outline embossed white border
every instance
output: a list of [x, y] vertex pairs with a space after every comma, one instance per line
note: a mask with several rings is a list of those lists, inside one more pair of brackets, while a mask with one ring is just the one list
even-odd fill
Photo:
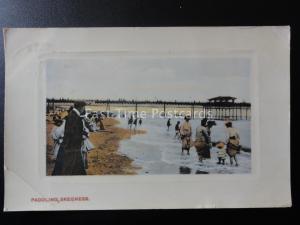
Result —
[[[156, 208], [209, 208], [248, 207], [281, 207], [290, 205], [289, 116], [289, 27], [246, 27], [192, 28], [182, 27], [180, 28], [81, 28], [57, 29], [53, 28], [43, 29], [8, 29], [4, 30], [6, 63], [5, 92], [5, 210], [53, 210], [76, 209], [133, 209]], [[63, 57], [73, 55], [80, 55], [115, 54], [146, 53], [160, 54], [165, 53], [183, 54], [188, 52], [201, 53], [201, 55], [243, 54], [247, 53], [252, 59], [251, 87], [252, 121], [251, 142], [252, 150], [252, 174], [234, 175], [210, 175], [206, 176], [184, 175], [102, 176], [46, 177], [41, 165], [41, 160], [45, 160], [43, 146], [45, 138], [43, 129], [45, 110], [45, 81], [43, 77], [43, 64], [48, 57]], [[79, 196], [89, 196], [90, 202], [35, 203], [29, 200], [34, 197]]]

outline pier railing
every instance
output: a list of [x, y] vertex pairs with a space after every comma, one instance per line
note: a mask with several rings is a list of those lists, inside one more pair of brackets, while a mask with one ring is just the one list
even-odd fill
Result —
[[[168, 107], [183, 107], [191, 109], [189, 110], [193, 120], [195, 114], [195, 110], [200, 109], [204, 111], [204, 113], [212, 112], [211, 115], [211, 119], [220, 120], [228, 119], [235, 120], [246, 120], [251, 119], [251, 103], [245, 102], [206, 102], [194, 101], [190, 102], [186, 101], [159, 101], [161, 100], [153, 101], [119, 100], [111, 100], [84, 100], [88, 105], [95, 106], [104, 106], [106, 111], [110, 111], [111, 106], [121, 105], [134, 107], [135, 111], [138, 112], [140, 107], [161, 106], [165, 114]], [[49, 99], [47, 99], [47, 112], [51, 111], [55, 111], [55, 108], [65, 107], [69, 107], [74, 104], [75, 100]]]

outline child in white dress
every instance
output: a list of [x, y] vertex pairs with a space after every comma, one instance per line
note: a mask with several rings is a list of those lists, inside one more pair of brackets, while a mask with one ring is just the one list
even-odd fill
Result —
[[217, 164], [221, 164], [225, 165], [226, 155], [227, 154], [226, 151], [226, 146], [224, 142], [221, 141], [217, 143], [216, 146], [218, 149], [218, 160]]

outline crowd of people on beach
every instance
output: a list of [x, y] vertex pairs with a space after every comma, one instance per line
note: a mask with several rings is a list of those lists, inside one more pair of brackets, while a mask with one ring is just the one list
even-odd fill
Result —
[[58, 113], [54, 113], [49, 115], [52, 119], [54, 126], [51, 132], [51, 136], [54, 142], [53, 149], [53, 155], [52, 159], [55, 163], [54, 169], [52, 175], [86, 175], [86, 170], [88, 166], [87, 159], [87, 153], [94, 148], [93, 144], [90, 142], [89, 137], [90, 132], [96, 132], [105, 130], [102, 120], [103, 120], [103, 115], [99, 113], [86, 113], [85, 108], [85, 102], [75, 102], [74, 107], [72, 105], [66, 113], [66, 116], [62, 118]]
[[[182, 139], [181, 140], [182, 147], [181, 148], [183, 155], [185, 150], [189, 156], [190, 150], [194, 145], [198, 156], [198, 160], [202, 163], [206, 159], [210, 159], [211, 157], [210, 151], [212, 147], [218, 147], [218, 159], [217, 164], [221, 164], [225, 165], [225, 161], [228, 154], [230, 160], [230, 164], [233, 165], [233, 160], [238, 167], [237, 155], [240, 151], [241, 148], [240, 143], [240, 137], [237, 129], [233, 127], [232, 121], [228, 120], [225, 121], [226, 132], [227, 132], [225, 140], [219, 140], [214, 143], [211, 139], [212, 127], [216, 125], [216, 122], [205, 118], [202, 119], [200, 125], [196, 128], [195, 139], [196, 140], [192, 141], [192, 127], [190, 123], [190, 116], [185, 116], [184, 120], [180, 125], [180, 121], [177, 121], [175, 128], [175, 134], [174, 138]], [[167, 130], [168, 132], [171, 125], [171, 121], [169, 118], [167, 121]]]

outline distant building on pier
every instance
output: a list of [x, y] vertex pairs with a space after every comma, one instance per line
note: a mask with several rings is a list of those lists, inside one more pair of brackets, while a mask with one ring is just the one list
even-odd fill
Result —
[[228, 102], [234, 103], [236, 99], [235, 97], [227, 96], [219, 96], [217, 97], [216, 97], [208, 99], [209, 102], [212, 103], [225, 103], [223, 102], [230, 103]]

